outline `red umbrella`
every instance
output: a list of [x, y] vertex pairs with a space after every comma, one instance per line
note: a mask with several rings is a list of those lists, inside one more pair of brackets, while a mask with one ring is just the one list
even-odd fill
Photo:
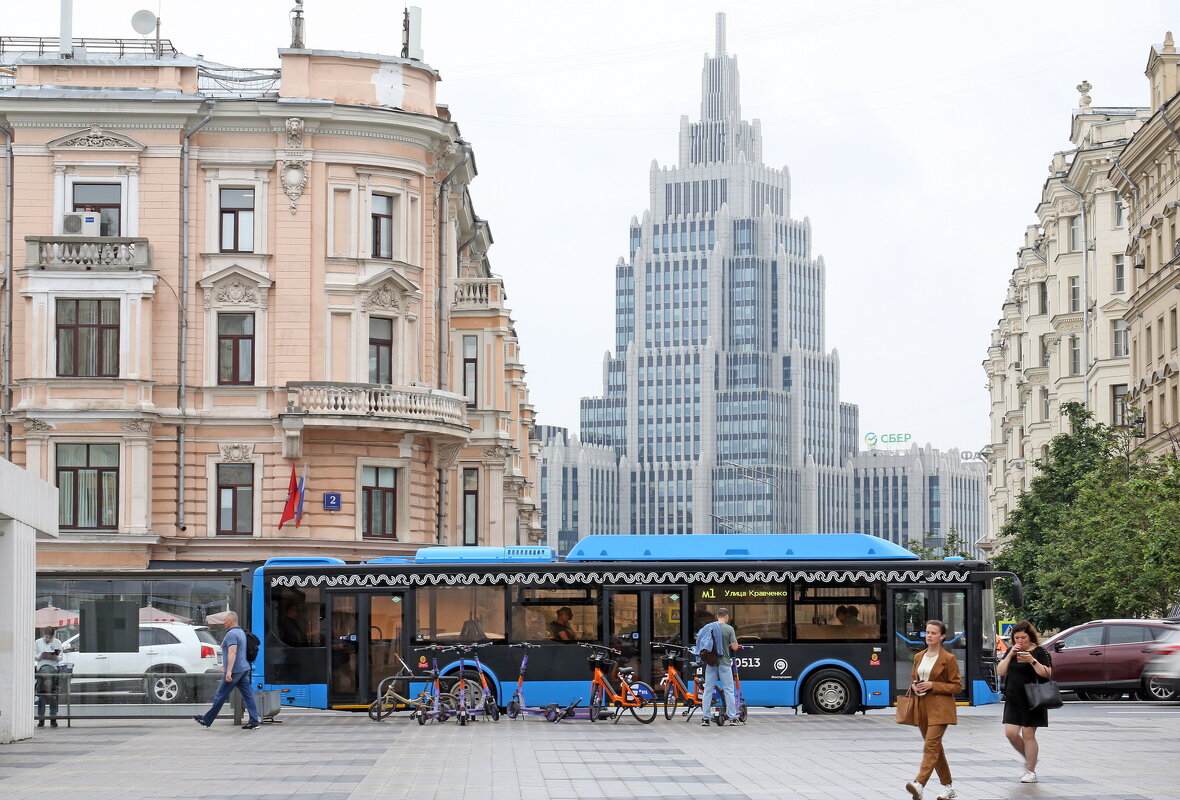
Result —
[[39, 629], [46, 627], [62, 627], [79, 624], [79, 611], [64, 610], [50, 605], [43, 608], [37, 609], [35, 613], [35, 626]]
[[191, 619], [162, 610], [150, 605], [139, 609], [139, 618], [140, 622], [174, 622], [191, 623]]

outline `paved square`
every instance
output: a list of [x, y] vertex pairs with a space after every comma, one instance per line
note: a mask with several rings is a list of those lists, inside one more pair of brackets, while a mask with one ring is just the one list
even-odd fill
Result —
[[[0, 747], [0, 798], [111, 800], [280, 798], [456, 800], [700, 800], [776, 800], [780, 798], [909, 799], [902, 786], [917, 771], [921, 746], [916, 729], [896, 725], [887, 711], [849, 717], [810, 717], [781, 710], [754, 710], [746, 727], [717, 729], [679, 720], [640, 725], [628, 716], [618, 723], [577, 720], [554, 725], [537, 718], [458, 726], [452, 722], [419, 726], [403, 712], [377, 724], [362, 714], [284, 709], [282, 723], [246, 733], [223, 717], [208, 731], [187, 720], [75, 720], [73, 728], [39, 729], [35, 739]], [[1167, 800], [1180, 797], [1180, 704], [1116, 703], [1072, 703], [1052, 714], [1051, 727], [1042, 732], [1041, 784], [1020, 785], [1021, 764], [1000, 733], [1000, 706], [960, 710], [960, 724], [945, 737], [948, 755], [962, 800], [1017, 798]]]

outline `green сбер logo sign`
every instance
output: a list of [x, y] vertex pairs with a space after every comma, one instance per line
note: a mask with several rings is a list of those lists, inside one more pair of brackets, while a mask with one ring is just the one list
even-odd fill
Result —
[[874, 432], [867, 432], [864, 437], [866, 443], [870, 448], [876, 447], [878, 443], [885, 444], [906, 444], [912, 440], [912, 434], [908, 433], [895, 433], [877, 434]]

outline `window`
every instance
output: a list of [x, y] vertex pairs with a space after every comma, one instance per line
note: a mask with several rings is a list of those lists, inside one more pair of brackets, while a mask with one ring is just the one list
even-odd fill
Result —
[[1082, 249], [1081, 214], [1072, 216], [1068, 220], [1068, 243], [1070, 252], [1077, 252]]
[[1128, 384], [1118, 384], [1111, 387], [1112, 412], [1112, 424], [1116, 426], [1125, 426], [1126, 424]]
[[1049, 334], [1041, 334], [1039, 338], [1040, 346], [1040, 366], [1044, 367], [1048, 367], [1050, 363]]
[[1151, 325], [1146, 325], [1144, 333], [1144, 344], [1145, 366], [1149, 366], [1153, 358], [1152, 349], [1153, 341]]
[[1069, 308], [1071, 312], [1078, 312], [1082, 310], [1082, 301], [1080, 287], [1080, 278], [1072, 276], [1069, 280]]
[[794, 625], [796, 641], [879, 641], [883, 639], [881, 621], [883, 617], [880, 586], [873, 584], [856, 586], [818, 586], [804, 585], [795, 587]]
[[1103, 626], [1095, 626], [1082, 629], [1066, 637], [1062, 640], [1064, 649], [1101, 646], [1103, 643]]
[[1129, 333], [1129, 323], [1124, 320], [1115, 320], [1112, 324], [1112, 357], [1117, 358], [1125, 357], [1128, 355]]
[[253, 480], [254, 464], [217, 464], [218, 520], [217, 534], [222, 535], [251, 535], [253, 530], [254, 491]]
[[476, 407], [478, 399], [478, 337], [464, 335], [463, 340], [463, 394], [467, 397], [467, 407]]
[[478, 586], [439, 586], [419, 588], [416, 593], [417, 618], [415, 642], [477, 642], [504, 638], [506, 587]]
[[91, 300], [57, 299], [56, 307], [57, 375], [63, 377], [117, 377], [119, 368], [119, 300]]
[[119, 446], [115, 444], [57, 444], [56, 449], [56, 469], [59, 492], [59, 523], [62, 528], [83, 529], [113, 529], [117, 527]]
[[1174, 306], [1169, 312], [1169, 321], [1170, 349], [1173, 351], [1177, 350], [1178, 346], [1177, 313], [1177, 310]]
[[1113, 205], [1113, 227], [1122, 227], [1125, 223], [1125, 202], [1121, 197], [1117, 196]]
[[1070, 336], [1070, 375], [1076, 376], [1081, 374], [1081, 341], [1079, 336]]
[[394, 202], [392, 197], [383, 195], [373, 195], [371, 201], [372, 239], [372, 246], [371, 253], [373, 258], [393, 259], [393, 210]]
[[222, 313], [217, 315], [218, 335], [218, 377], [217, 381], [219, 385], [252, 385], [254, 381], [253, 363], [254, 343], [254, 315], [250, 313]]
[[364, 466], [362, 470], [362, 537], [372, 539], [397, 539], [396, 515], [397, 509], [397, 487], [398, 469], [390, 467]]
[[1125, 260], [1125, 255], [1114, 255], [1112, 269], [1113, 277], [1113, 291], [1116, 293], [1121, 293], [1125, 291], [1126, 287]]
[[463, 473], [463, 486], [462, 490], [463, 506], [463, 545], [478, 545], [479, 470], [474, 468], [464, 468]]
[[369, 317], [369, 382], [376, 384], [392, 384], [392, 320], [387, 318]]
[[1049, 314], [1049, 302], [1048, 285], [1047, 281], [1042, 281], [1037, 284], [1039, 289], [1038, 296], [1039, 305], [1038, 314]]
[[1042, 421], [1050, 421], [1050, 396], [1048, 388], [1042, 387], [1040, 391], [1041, 395], [1041, 415]]
[[1133, 625], [1108, 625], [1107, 644], [1119, 644], [1140, 643], [1152, 641], [1154, 637], [1147, 626]]
[[568, 608], [571, 618], [567, 624], [573, 631], [574, 641], [600, 642], [600, 591], [596, 589], [564, 588], [512, 588], [513, 600], [511, 608], [511, 636], [514, 641], [553, 642], [554, 628], [553, 623], [558, 622], [558, 612]]
[[254, 211], [255, 193], [253, 189], [230, 188], [221, 188], [220, 193], [220, 251], [225, 252], [254, 253]]
[[78, 212], [91, 210], [99, 212], [101, 220], [100, 235], [116, 237], [121, 235], [121, 184], [91, 184], [75, 183], [73, 187], [73, 211]]

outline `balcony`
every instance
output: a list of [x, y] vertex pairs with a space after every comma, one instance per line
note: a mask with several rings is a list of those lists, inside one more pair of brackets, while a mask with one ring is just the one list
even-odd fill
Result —
[[473, 310], [477, 311], [496, 310], [502, 310], [505, 297], [502, 279], [497, 277], [491, 278], [461, 278], [457, 279], [454, 289], [452, 309], [458, 311]]
[[57, 236], [26, 236], [26, 267], [31, 268], [62, 270], [93, 270], [106, 271], [151, 269], [151, 251], [147, 238], [133, 237], [101, 237], [61, 235]]
[[292, 382], [286, 384], [288, 396], [283, 426], [289, 438], [305, 427], [362, 429], [413, 432], [448, 440], [452, 443], [466, 443], [472, 430], [466, 420], [466, 397], [425, 387], [399, 387], [375, 384], [331, 382]]

